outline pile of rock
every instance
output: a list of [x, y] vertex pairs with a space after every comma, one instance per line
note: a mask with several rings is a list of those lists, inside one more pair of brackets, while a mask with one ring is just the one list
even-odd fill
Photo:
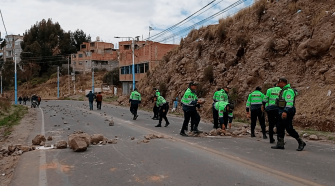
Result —
[[5, 148], [1, 149], [0, 152], [0, 160], [3, 157], [14, 156], [18, 156], [23, 154], [23, 153], [35, 150], [35, 147], [31, 146], [21, 145], [20, 144], [14, 145], [10, 144], [12, 145], [9, 145], [7, 149]]
[[143, 137], [146, 139], [137, 142], [138, 144], [143, 143], [149, 143], [149, 140], [154, 139], [160, 139], [167, 138], [163, 135], [161, 134], [155, 135], [157, 134], [148, 134]]

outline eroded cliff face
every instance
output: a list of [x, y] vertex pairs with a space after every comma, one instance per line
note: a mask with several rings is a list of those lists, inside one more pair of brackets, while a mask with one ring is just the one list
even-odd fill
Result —
[[[234, 117], [245, 117], [245, 102], [248, 94], [258, 86], [263, 87], [263, 91], [272, 86], [282, 76], [286, 77], [291, 85], [299, 91], [299, 95], [296, 101], [297, 113], [295, 119], [295, 124], [307, 127], [313, 126], [318, 129], [335, 131], [335, 67], [334, 63], [335, 57], [335, 3], [331, 0], [298, 0], [297, 2], [288, 0], [266, 1], [261, 0], [251, 7], [241, 11], [233, 17], [221, 20], [218, 25], [212, 25], [195, 30], [182, 40], [180, 46], [166, 55], [158, 68], [149, 74], [139, 82], [138, 87], [144, 98], [144, 105], [151, 106], [152, 104], [149, 98], [153, 93], [151, 89], [163, 83], [167, 86], [166, 99], [171, 102], [177, 96], [181, 97], [191, 81], [201, 82], [199, 89], [202, 95], [207, 101], [200, 113], [203, 118], [211, 118], [211, 111], [212, 97], [217, 87], [221, 87], [227, 85], [233, 88], [230, 93], [237, 106]], [[214, 80], [210, 82], [204, 72], [210, 65], [213, 69]], [[329, 89], [333, 94], [327, 96]]]

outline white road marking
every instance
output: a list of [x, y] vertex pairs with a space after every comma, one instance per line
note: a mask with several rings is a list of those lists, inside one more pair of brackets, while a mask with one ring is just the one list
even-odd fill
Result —
[[[39, 168], [39, 186], [46, 186], [47, 184], [47, 178], [46, 169], [43, 169]], [[46, 165], [46, 152], [44, 150], [40, 150], [40, 168], [42, 165]], [[43, 110], [40, 108], [42, 116], [41, 133], [41, 135], [45, 135], [45, 131], [44, 116]]]

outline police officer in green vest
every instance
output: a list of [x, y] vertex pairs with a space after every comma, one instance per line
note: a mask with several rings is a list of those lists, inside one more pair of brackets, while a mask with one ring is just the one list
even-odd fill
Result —
[[246, 106], [247, 117], [250, 118], [250, 111], [251, 113], [251, 137], [255, 137], [255, 130], [257, 119], [257, 117], [260, 123], [263, 135], [263, 139], [267, 139], [266, 132], [265, 120], [263, 111], [262, 110], [262, 103], [264, 98], [264, 94], [261, 92], [261, 88], [257, 86], [256, 90], [249, 94]]
[[264, 96], [263, 103], [262, 112], [264, 109], [267, 113], [269, 124], [269, 133], [270, 143], [274, 143], [275, 141], [273, 137], [274, 131], [273, 132], [274, 126], [278, 125], [277, 124], [278, 118], [278, 108], [276, 104], [276, 101], [278, 97], [281, 90], [281, 88], [277, 86], [277, 83], [275, 83], [273, 88], [269, 88], [267, 91], [266, 95]]
[[224, 118], [225, 113], [227, 113], [229, 120], [229, 129], [231, 129], [231, 126], [233, 117], [233, 113], [234, 105], [229, 103], [225, 101], [219, 101], [214, 104], [215, 111], [218, 113], [219, 120], [223, 130], [226, 130], [227, 128], [227, 123], [225, 123]]
[[284, 143], [285, 130], [286, 128], [287, 133], [291, 136], [296, 139], [299, 145], [297, 149], [297, 151], [302, 151], [306, 145], [306, 143], [301, 139], [299, 135], [293, 127], [293, 119], [296, 112], [295, 104], [295, 100], [297, 95], [296, 90], [292, 89], [286, 78], [280, 78], [278, 82], [278, 86], [283, 89], [279, 92], [279, 97], [276, 102], [279, 111], [278, 113], [277, 138], [277, 144], [276, 146], [272, 146], [271, 148], [276, 149], [284, 149], [285, 141]]
[[167, 118], [167, 114], [169, 109], [169, 103], [161, 96], [156, 96], [155, 95], [154, 100], [156, 103], [157, 109], [158, 107], [160, 117], [159, 120], [159, 124], [154, 127], [161, 127], [162, 118], [163, 119], [164, 119], [166, 123], [165, 126], [166, 127], [170, 124]]
[[200, 121], [200, 116], [197, 111], [196, 109], [197, 107], [200, 108], [200, 105], [206, 102], [199, 100], [195, 92], [197, 84], [198, 83], [193, 82], [189, 82], [189, 87], [184, 94], [181, 101], [183, 105], [184, 116], [184, 120], [183, 125], [180, 132], [180, 135], [184, 136], [188, 136], [187, 135], [184, 130], [188, 130], [188, 124], [191, 118], [191, 131], [196, 132], [194, 133], [198, 133], [202, 132], [198, 130], [198, 126]]
[[[213, 128], [217, 129], [218, 127], [218, 118], [219, 120], [218, 112], [215, 107], [215, 103], [216, 103], [220, 101], [228, 102], [228, 96], [225, 90], [221, 88], [218, 88], [216, 92], [214, 93], [213, 100], [214, 102], [212, 106], [213, 118], [214, 124]], [[228, 120], [227, 121], [225, 124], [226, 126], [227, 124]], [[228, 117], [226, 118], [228, 119]], [[225, 120], [225, 117], [224, 118]]]
[[[158, 117], [159, 111], [156, 103], [155, 103], [153, 108], [154, 116], [152, 119], [154, 120], [158, 120], [159, 118]], [[155, 96], [157, 96], [157, 97], [161, 95], [158, 89], [156, 88], [152, 89], [154, 90]]]
[[137, 90], [137, 88], [135, 88], [133, 92], [132, 92], [130, 96], [129, 103], [131, 103], [130, 110], [130, 111], [133, 115], [133, 120], [136, 120], [138, 116], [137, 114], [138, 106], [141, 102], [141, 95]]

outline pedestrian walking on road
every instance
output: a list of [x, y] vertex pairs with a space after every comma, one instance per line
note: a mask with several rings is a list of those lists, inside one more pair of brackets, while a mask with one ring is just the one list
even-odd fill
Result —
[[285, 143], [284, 141], [285, 133], [285, 129], [289, 135], [296, 139], [299, 145], [297, 149], [297, 151], [302, 151], [306, 145], [306, 143], [301, 139], [299, 135], [296, 131], [293, 126], [293, 119], [295, 115], [296, 111], [295, 104], [295, 100], [297, 95], [297, 91], [291, 88], [291, 87], [286, 78], [280, 78], [277, 85], [282, 89], [279, 94], [279, 98], [276, 101], [279, 112], [278, 113], [277, 134], [277, 144], [276, 146], [272, 146], [271, 148], [276, 149], [285, 149], [284, 147]]
[[189, 85], [189, 87], [184, 94], [181, 101], [183, 105], [184, 117], [184, 121], [179, 135], [186, 136], [188, 135], [185, 133], [185, 129], [187, 132], [188, 128], [188, 124], [191, 118], [191, 131], [195, 132], [196, 133], [200, 133], [202, 132], [198, 130], [198, 126], [201, 118], [196, 108], [200, 108], [200, 105], [206, 102], [199, 100], [195, 92], [197, 85], [198, 84], [194, 82], [190, 82]]
[[[159, 116], [159, 111], [156, 103], [154, 103], [153, 111], [154, 113], [154, 117], [151, 119], [156, 120], [160, 119], [159, 118], [158, 114]], [[153, 89], [155, 94], [154, 96], [158, 96], [156, 97], [160, 96], [160, 93], [158, 89], [156, 88]]]
[[102, 98], [101, 92], [99, 92], [96, 97], [97, 106], [97, 110], [101, 110]]
[[38, 96], [37, 100], [38, 104], [37, 106], [39, 107], [40, 106], [41, 98], [39, 95]]
[[251, 137], [256, 137], [255, 134], [255, 130], [257, 119], [258, 117], [259, 123], [260, 123], [263, 135], [263, 139], [267, 139], [266, 132], [265, 120], [264, 116], [264, 112], [262, 111], [262, 107], [263, 103], [264, 95], [261, 91], [261, 88], [257, 86], [256, 90], [249, 94], [248, 99], [246, 105], [247, 118], [251, 118]]
[[269, 88], [267, 91], [266, 95], [264, 96], [262, 110], [263, 112], [264, 110], [268, 113], [267, 114], [269, 125], [269, 133], [270, 143], [274, 143], [275, 141], [273, 137], [274, 132], [274, 128], [277, 124], [278, 118], [278, 108], [276, 104], [276, 100], [278, 99], [281, 88], [277, 86], [277, 83], [276, 83], [273, 88]]
[[91, 90], [86, 96], [87, 98], [88, 96], [90, 110], [93, 110], [93, 102], [95, 98], [95, 96], [92, 92]]
[[25, 95], [23, 98], [23, 103], [25, 106], [28, 99], [27, 95], [26, 97]]
[[137, 112], [138, 108], [138, 105], [141, 104], [141, 95], [137, 90], [137, 88], [135, 88], [133, 92], [132, 92], [130, 96], [129, 103], [131, 103], [130, 110], [130, 111], [133, 115], [133, 120], [136, 120], [138, 116]]
[[20, 96], [18, 100], [19, 102], [20, 105], [22, 101], [23, 100], [21, 96]]
[[167, 118], [167, 114], [169, 109], [169, 103], [167, 102], [166, 101], [162, 96], [155, 96], [154, 99], [155, 103], [156, 101], [156, 105], [158, 108], [160, 117], [159, 118], [159, 124], [154, 127], [161, 127], [162, 119], [164, 119], [166, 123], [165, 126], [166, 127], [170, 124]]

